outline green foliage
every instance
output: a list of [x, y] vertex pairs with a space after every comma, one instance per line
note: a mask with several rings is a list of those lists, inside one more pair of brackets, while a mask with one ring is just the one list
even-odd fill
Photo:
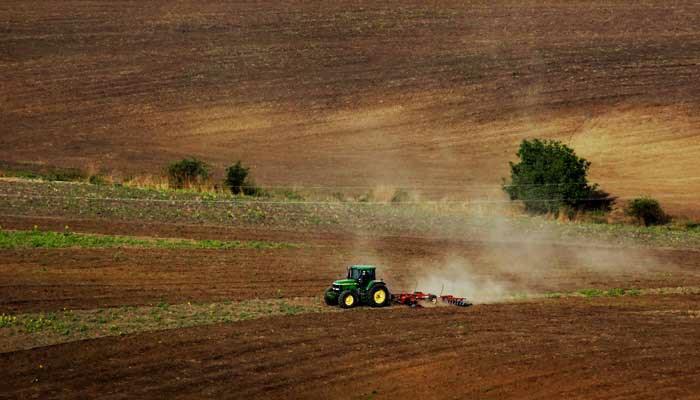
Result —
[[539, 214], [550, 213], [558, 213], [561, 207], [566, 206], [573, 210], [586, 209], [608, 209], [613, 201], [608, 194], [598, 190], [596, 186], [588, 185], [587, 174], [590, 162], [577, 156], [571, 148], [557, 141], [533, 139], [522, 141], [517, 155], [521, 161], [517, 163], [510, 163], [511, 173], [511, 183], [503, 186], [504, 191], [508, 194], [511, 200], [522, 200], [528, 212]]
[[301, 313], [305, 311], [305, 308], [301, 306], [287, 304], [286, 302], [282, 302], [280, 305], [279, 311], [283, 314], [290, 315], [295, 315]]
[[144, 248], [185, 249], [216, 249], [220, 250], [245, 248], [250, 249], [271, 249], [296, 247], [296, 245], [287, 243], [256, 241], [230, 241], [208, 240], [162, 239], [144, 239], [122, 236], [79, 234], [67, 232], [54, 232], [34, 230], [30, 231], [10, 231], [0, 230], [0, 249], [31, 248], [112, 248], [121, 247]]
[[245, 211], [244, 217], [248, 222], [253, 223], [260, 223], [264, 221], [267, 217], [267, 213], [263, 210], [258, 208], [252, 208]]
[[700, 222], [687, 222], [685, 225], [686, 229], [693, 230], [700, 230]]
[[195, 158], [186, 158], [173, 163], [168, 166], [167, 170], [170, 186], [177, 189], [195, 187], [204, 183], [209, 177], [209, 168], [207, 164], [202, 161]]
[[52, 327], [56, 318], [54, 314], [50, 314], [46, 315], [41, 314], [33, 318], [28, 318], [24, 319], [23, 323], [25, 332], [29, 333], [33, 333], [41, 331], [48, 328]]
[[249, 168], [244, 167], [240, 161], [235, 162], [237, 163], [228, 168], [226, 172], [225, 184], [231, 191], [235, 195], [243, 193], [243, 189], [246, 183], [246, 180], [249, 174]]
[[257, 186], [254, 180], [250, 177], [243, 183], [245, 184], [241, 187], [244, 195], [249, 196], [256, 196], [258, 197], [267, 196], [267, 193], [261, 188]]
[[611, 297], [632, 296], [636, 296], [640, 295], [640, 290], [636, 289], [612, 288], [607, 290], [593, 289], [584, 289], [577, 292], [578, 294], [588, 298], [595, 297]]
[[243, 166], [240, 160], [228, 168], [227, 167], [226, 176], [224, 183], [230, 190], [233, 195], [243, 194], [249, 196], [261, 196], [265, 194], [263, 190], [258, 187], [250, 174], [250, 168]]
[[219, 323], [229, 323], [240, 320], [260, 318], [276, 315], [293, 315], [303, 313], [329, 311], [319, 302], [309, 303], [278, 299], [254, 300], [237, 302], [225, 301], [221, 303], [201, 303], [169, 304], [162, 301], [155, 305], [136, 307], [121, 307], [115, 308], [71, 311], [65, 309], [61, 312], [19, 314], [15, 316], [0, 314], [0, 327], [3, 335], [23, 334], [22, 342], [17, 344], [16, 349], [27, 348], [90, 338], [122, 335], [130, 333], [196, 326]]
[[17, 319], [15, 316], [3, 314], [0, 314], [0, 328], [4, 328], [13, 326], [17, 321]]
[[579, 294], [585, 297], [600, 297], [604, 296], [605, 292], [605, 291], [598, 289], [583, 289], [578, 291]]
[[18, 163], [11, 163], [0, 161], [0, 176], [12, 177], [26, 179], [40, 179], [46, 181], [84, 181], [87, 175], [82, 171], [76, 168], [65, 168], [52, 166]]
[[44, 175], [43, 178], [44, 180], [55, 181], [81, 181], [85, 179], [85, 173], [77, 169], [58, 169], [50, 172]]
[[661, 225], [668, 223], [670, 218], [668, 216], [663, 210], [659, 202], [658, 201], [648, 197], [646, 197], [633, 199], [627, 206], [625, 212], [629, 215], [637, 219], [646, 226]]

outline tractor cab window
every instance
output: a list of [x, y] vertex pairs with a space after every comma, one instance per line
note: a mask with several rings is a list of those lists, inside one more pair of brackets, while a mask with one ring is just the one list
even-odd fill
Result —
[[351, 268], [349, 269], [348, 270], [348, 279], [350, 279], [359, 280], [359, 279], [361, 275], [361, 271], [357, 269]]
[[375, 279], [374, 275], [374, 271], [362, 270], [364, 269], [349, 268], [348, 271], [348, 279], [360, 280], [361, 279], [369, 281], [369, 280], [373, 280]]

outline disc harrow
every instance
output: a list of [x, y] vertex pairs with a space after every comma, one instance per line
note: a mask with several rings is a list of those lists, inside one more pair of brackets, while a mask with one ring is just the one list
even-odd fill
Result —
[[409, 292], [392, 294], [392, 302], [396, 304], [404, 305], [412, 307], [422, 307], [426, 304], [434, 305], [441, 303], [462, 307], [468, 307], [472, 305], [466, 298], [453, 296], [454, 295], [436, 295], [418, 291], [413, 292]]

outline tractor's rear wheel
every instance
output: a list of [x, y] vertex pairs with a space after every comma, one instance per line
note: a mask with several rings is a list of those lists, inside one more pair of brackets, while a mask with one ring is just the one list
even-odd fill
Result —
[[358, 296], [352, 291], [348, 291], [342, 292], [338, 300], [340, 308], [350, 308], [354, 307], [358, 304], [359, 300]]
[[324, 294], [324, 299], [326, 304], [330, 306], [337, 305], [338, 303], [338, 298], [329, 297], [328, 294], [333, 291], [332, 290], [331, 288], [328, 288]]
[[372, 307], [380, 307], [387, 306], [390, 302], [391, 296], [388, 290], [385, 286], [375, 286], [370, 290], [369, 297], [369, 302]]

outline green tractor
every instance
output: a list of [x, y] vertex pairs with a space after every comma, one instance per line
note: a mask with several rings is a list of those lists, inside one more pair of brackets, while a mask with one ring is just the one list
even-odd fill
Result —
[[335, 281], [330, 288], [325, 291], [324, 298], [327, 305], [338, 305], [342, 308], [351, 308], [363, 304], [378, 307], [388, 306], [391, 302], [391, 295], [385, 283], [381, 280], [377, 280], [375, 273], [376, 267], [369, 265], [353, 265], [348, 268], [347, 278]]

